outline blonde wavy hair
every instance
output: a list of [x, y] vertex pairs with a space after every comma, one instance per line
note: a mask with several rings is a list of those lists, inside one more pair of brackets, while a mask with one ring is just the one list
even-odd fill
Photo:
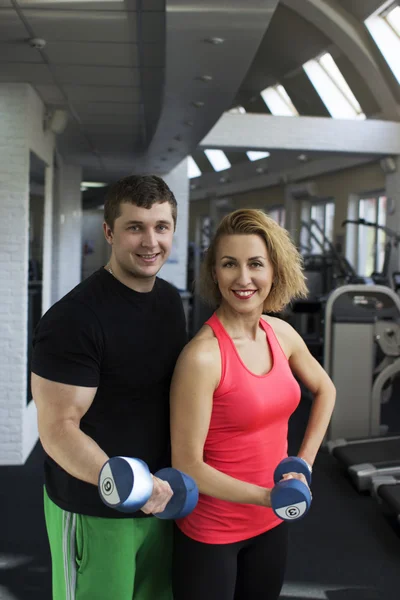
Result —
[[205, 254], [201, 269], [198, 285], [200, 295], [207, 303], [216, 306], [221, 302], [221, 296], [218, 286], [214, 281], [213, 272], [215, 265], [218, 245], [222, 237], [232, 235], [259, 235], [265, 242], [270, 260], [273, 266], [274, 277], [272, 287], [263, 307], [263, 312], [279, 312], [294, 299], [307, 297], [308, 292], [303, 271], [302, 257], [293, 243], [287, 230], [283, 228], [261, 210], [253, 209], [239, 209], [225, 216], [219, 225], [210, 245]]

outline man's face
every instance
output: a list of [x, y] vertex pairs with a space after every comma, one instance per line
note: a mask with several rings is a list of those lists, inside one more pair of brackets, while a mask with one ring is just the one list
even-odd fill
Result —
[[125, 274], [140, 278], [154, 278], [167, 259], [171, 251], [173, 239], [174, 227], [171, 206], [168, 202], [154, 203], [150, 209], [139, 207], [130, 203], [121, 203], [121, 215], [115, 220], [113, 233], [108, 229], [106, 236], [113, 249], [113, 255], [119, 267]]

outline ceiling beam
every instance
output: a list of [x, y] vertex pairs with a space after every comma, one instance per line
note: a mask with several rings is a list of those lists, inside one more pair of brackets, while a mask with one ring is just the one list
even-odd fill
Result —
[[200, 143], [200, 147], [236, 150], [271, 150], [275, 149], [284, 150], [319, 151], [370, 154], [400, 154], [400, 123], [375, 120], [344, 120], [316, 117], [283, 117], [253, 114], [238, 114], [224, 113], [218, 122]]
[[[209, 198], [218, 198], [247, 192], [296, 182], [345, 169], [362, 165], [377, 159], [377, 157], [349, 157], [341, 156], [337, 158], [325, 158], [318, 160], [296, 167], [269, 174], [257, 175], [236, 181], [232, 181], [222, 185], [214, 180], [206, 183], [206, 177], [194, 180], [199, 187], [191, 192], [189, 200], [194, 201]], [[230, 171], [232, 178], [234, 174]]]

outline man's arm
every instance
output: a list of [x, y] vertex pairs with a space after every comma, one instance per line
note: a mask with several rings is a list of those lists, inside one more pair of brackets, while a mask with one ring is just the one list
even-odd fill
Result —
[[80, 421], [90, 407], [96, 394], [97, 388], [93, 387], [83, 387], [54, 382], [32, 373], [31, 383], [32, 393], [38, 412], [38, 424], [40, 440], [47, 454], [60, 466], [71, 475], [81, 480], [97, 486], [99, 473], [103, 465], [109, 458], [94, 440], [80, 430]]
[[[109, 458], [94, 440], [80, 430], [80, 421], [90, 407], [96, 394], [97, 388], [82, 387], [64, 384], [51, 381], [32, 373], [31, 383], [33, 398], [37, 407], [38, 417], [39, 436], [44, 449], [51, 458], [68, 473], [74, 477], [97, 486], [99, 474], [102, 467]], [[147, 514], [162, 512], [172, 496], [172, 491], [168, 483], [153, 476], [153, 492], [147, 503], [142, 507], [142, 511]]]

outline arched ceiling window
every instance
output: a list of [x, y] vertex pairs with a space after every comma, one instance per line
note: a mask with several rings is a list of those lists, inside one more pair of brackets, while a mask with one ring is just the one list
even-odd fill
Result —
[[397, 80], [400, 84], [400, 7], [395, 3], [381, 13], [375, 14], [366, 19], [365, 24], [370, 33], [385, 59]]

